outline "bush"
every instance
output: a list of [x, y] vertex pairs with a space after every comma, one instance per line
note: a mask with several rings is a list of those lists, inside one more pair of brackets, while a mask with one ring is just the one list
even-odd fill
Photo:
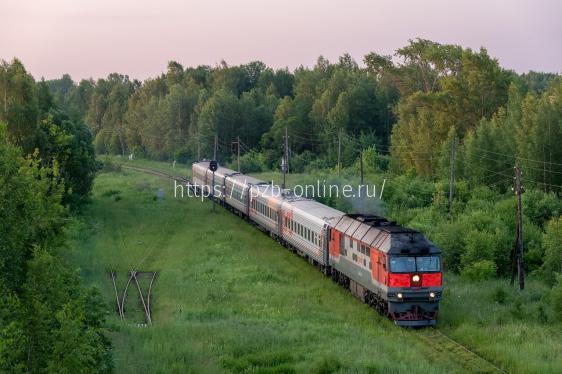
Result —
[[[266, 158], [264, 154], [254, 151], [250, 151], [240, 157], [240, 171], [243, 173], [253, 173], [262, 172], [267, 170]], [[237, 168], [237, 163], [235, 159], [234, 161], [228, 164], [228, 167], [234, 170], [238, 169]]]
[[556, 281], [556, 274], [560, 274], [562, 271], [562, 248], [560, 244], [562, 241], [562, 216], [557, 219], [554, 219], [549, 222], [546, 228], [543, 238], [543, 244], [545, 252], [544, 255], [543, 271], [547, 280], [551, 285]]
[[507, 299], [507, 293], [503, 287], [502, 286], [498, 286], [494, 291], [492, 297], [493, 297], [493, 301], [497, 303], [502, 305], [505, 304], [505, 303]]
[[441, 249], [443, 258], [443, 265], [446, 270], [454, 272], [458, 274], [461, 269], [461, 257], [465, 250], [465, 243], [464, 241], [466, 233], [466, 229], [464, 225], [455, 221], [453, 222], [444, 222], [437, 226], [434, 239]]
[[525, 315], [523, 307], [523, 302], [520, 296], [519, 298], [516, 298], [510, 310], [511, 315], [516, 319], [522, 320], [525, 317]]
[[532, 222], [538, 226], [543, 227], [545, 223], [552, 218], [561, 215], [561, 203], [554, 193], [547, 193], [537, 190], [531, 190], [523, 195], [523, 208], [526, 216], [530, 218]]
[[120, 172], [121, 170], [121, 164], [114, 162], [112, 158], [110, 157], [105, 157], [101, 160], [102, 166], [102, 170], [106, 172]]
[[[480, 231], [472, 229], [465, 232], [466, 237], [464, 238], [465, 244], [465, 251], [461, 256], [461, 263], [464, 268], [474, 263], [481, 261], [488, 261], [492, 262], [494, 259], [494, 249], [496, 246], [496, 236], [492, 233], [485, 231]], [[494, 267], [495, 269], [495, 262]]]
[[319, 157], [311, 161], [305, 168], [305, 172], [309, 173], [321, 170], [329, 169], [331, 165], [330, 164], [327, 159]]
[[292, 155], [290, 159], [289, 165], [290, 167], [290, 171], [296, 173], [300, 173], [304, 172], [306, 168], [314, 159], [318, 156], [307, 150], [302, 153], [298, 155]]
[[556, 284], [554, 286], [551, 291], [550, 297], [555, 319], [558, 321], [562, 321], [562, 276], [558, 275]]
[[[373, 145], [362, 152], [364, 167], [364, 171], [374, 173], [388, 170], [389, 164], [389, 156], [383, 155], [377, 152], [376, 148]], [[354, 166], [358, 169], [360, 166], [360, 160], [357, 160]]]
[[481, 261], [475, 262], [465, 267], [462, 271], [462, 275], [467, 278], [473, 281], [481, 281], [493, 278], [496, 273], [496, 266], [494, 262], [489, 260], [483, 260]]
[[183, 150], [179, 150], [174, 153], [174, 158], [178, 163], [182, 163], [184, 164], [189, 162], [192, 158], [191, 152], [187, 149], [181, 149]]

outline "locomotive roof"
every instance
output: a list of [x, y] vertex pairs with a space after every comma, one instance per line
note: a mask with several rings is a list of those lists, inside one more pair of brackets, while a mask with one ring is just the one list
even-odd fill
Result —
[[419, 254], [440, 253], [439, 249], [419, 232], [415, 230], [398, 225], [379, 216], [349, 214], [342, 216], [335, 226], [335, 229], [357, 240], [382, 251], [391, 254]]

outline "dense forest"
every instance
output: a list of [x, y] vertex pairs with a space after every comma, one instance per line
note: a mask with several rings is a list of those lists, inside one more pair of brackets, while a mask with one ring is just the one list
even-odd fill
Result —
[[[46, 82], [57, 106], [66, 112], [75, 121], [84, 121], [92, 131], [96, 152], [184, 162], [213, 157], [215, 136], [217, 140], [217, 160], [234, 168], [239, 136], [242, 172], [257, 172], [280, 169], [285, 131], [289, 138], [289, 171], [324, 177], [343, 171], [337, 182], [358, 180], [359, 157], [363, 158], [367, 180], [387, 178], [389, 182], [381, 212], [421, 230], [443, 248], [447, 270], [478, 278], [510, 275], [515, 231], [515, 199], [512, 193], [514, 165], [519, 164], [523, 172], [524, 193], [525, 261], [529, 272], [539, 274], [553, 285], [562, 269], [562, 228], [560, 195], [562, 186], [562, 92], [562, 78], [556, 74], [532, 72], [521, 74], [505, 69], [482, 48], [478, 51], [417, 38], [390, 57], [372, 53], [365, 55], [361, 66], [348, 54], [343, 54], [335, 64], [320, 56], [313, 68], [273, 69], [258, 61], [231, 67], [225, 61], [216, 66], [185, 67], [172, 60], [165, 74], [141, 82], [117, 73], [96, 81], [86, 80], [76, 83], [68, 76]], [[324, 199], [327, 203], [348, 211], [354, 210], [353, 201]], [[453, 204], [448, 204], [449, 184], [453, 167], [455, 180]]]
[[[335, 64], [320, 56], [313, 68], [273, 69], [258, 61], [234, 67], [222, 62], [216, 66], [185, 67], [174, 61], [169, 63], [165, 74], [141, 82], [115, 72], [102, 79], [74, 82], [68, 74], [57, 80], [36, 82], [18, 60], [1, 63], [0, 74], [0, 144], [1, 172], [0, 197], [6, 217], [0, 228], [0, 338], [9, 344], [0, 346], [1, 367], [23, 371], [78, 372], [73, 369], [104, 361], [97, 371], [109, 371], [108, 344], [102, 333], [103, 314], [87, 315], [86, 310], [102, 311], [102, 307], [83, 307], [101, 303], [95, 290], [81, 288], [76, 274], [64, 263], [65, 221], [86, 202], [98, 164], [93, 153], [185, 162], [212, 157], [216, 138], [218, 161], [233, 166], [238, 145], [242, 172], [276, 171], [280, 168], [285, 133], [289, 135], [291, 173], [305, 173], [308, 178], [328, 177], [337, 182], [358, 180], [359, 159], [363, 160], [367, 181], [389, 180], [381, 210], [395, 220], [421, 230], [443, 249], [445, 268], [476, 282], [485, 278], [510, 276], [515, 229], [515, 200], [512, 190], [514, 165], [521, 165], [526, 191], [523, 195], [525, 265], [529, 273], [552, 285], [551, 293], [544, 296], [545, 318], [562, 319], [562, 201], [562, 78], [557, 74], [530, 72], [522, 75], [505, 69], [482, 48], [478, 51], [416, 38], [389, 57], [370, 52], [360, 64], [346, 53]], [[349, 212], [354, 204], [343, 200], [324, 201]], [[65, 345], [79, 347], [80, 354], [65, 358]], [[452, 204], [448, 204], [449, 185], [455, 186]], [[49, 283], [49, 296], [40, 290]], [[449, 182], [454, 169], [454, 183]]]
[[[527, 171], [528, 180], [544, 191], [558, 191], [562, 182], [560, 166], [562, 151], [556, 146], [562, 139], [559, 123], [562, 82], [558, 75], [532, 72], [521, 75], [504, 69], [483, 49], [476, 51], [419, 39], [396, 51], [395, 56], [367, 55], [362, 68], [346, 53], [334, 64], [321, 57], [312, 69], [301, 67], [292, 72], [286, 69], [272, 70], [259, 61], [237, 66], [229, 66], [224, 62], [214, 67], [183, 68], [178, 62], [170, 62], [166, 73], [142, 83], [125, 75], [113, 74], [104, 79], [75, 82], [67, 75], [47, 83], [57, 105], [75, 121], [85, 121], [93, 133], [96, 152], [183, 161], [212, 156], [215, 133], [219, 141], [219, 161], [229, 161], [234, 153], [232, 143], [239, 135], [243, 154], [252, 154], [245, 162], [260, 161], [260, 165], [247, 165], [251, 168], [278, 169], [282, 152], [283, 136], [287, 127], [295, 171], [336, 166], [338, 137], [343, 145], [341, 163], [348, 167], [358, 158], [358, 149], [371, 148], [386, 158], [391, 170], [401, 173], [411, 172], [434, 180], [448, 173], [451, 141], [458, 138], [457, 176], [468, 181], [496, 182], [496, 175], [519, 161]], [[510, 184], [502, 182], [500, 186], [507, 188]]]

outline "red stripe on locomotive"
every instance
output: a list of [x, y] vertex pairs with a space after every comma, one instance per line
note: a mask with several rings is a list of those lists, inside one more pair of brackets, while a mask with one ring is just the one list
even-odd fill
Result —
[[422, 274], [422, 287], [438, 287], [442, 285], [442, 273], [425, 273], [427, 274]]

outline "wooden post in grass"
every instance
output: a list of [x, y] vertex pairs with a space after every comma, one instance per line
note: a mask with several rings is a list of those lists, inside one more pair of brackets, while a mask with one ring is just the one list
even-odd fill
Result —
[[281, 167], [282, 169], [283, 176], [282, 189], [285, 189], [286, 185], [286, 174], [288, 170], [288, 130], [286, 126], [285, 128], [284, 143], [284, 149], [282, 163]]
[[338, 156], [337, 171], [337, 175], [340, 176], [341, 162], [341, 128], [338, 134]]
[[516, 196], [516, 234], [515, 241], [512, 253], [512, 272], [511, 283], [513, 286], [516, 274], [519, 276], [519, 286], [520, 290], [523, 290], [525, 281], [523, 259], [523, 238], [522, 215], [522, 201], [521, 196], [524, 191], [521, 182], [521, 169], [517, 163], [514, 169], [515, 169], [514, 185], [513, 189]]
[[452, 218], [452, 208], [454, 192], [455, 167], [456, 145], [456, 136], [454, 136], [451, 143], [450, 164], [449, 188], [448, 210], [449, 220]]

